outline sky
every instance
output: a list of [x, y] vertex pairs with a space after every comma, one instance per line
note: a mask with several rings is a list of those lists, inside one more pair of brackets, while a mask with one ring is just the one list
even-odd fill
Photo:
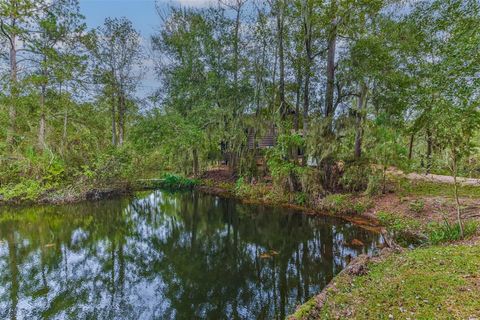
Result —
[[[125, 17], [132, 21], [133, 25], [141, 34], [144, 39], [144, 43], [148, 43], [151, 35], [161, 27], [161, 22], [157, 14], [155, 0], [79, 0], [82, 14], [86, 17], [86, 22], [89, 28], [95, 28], [102, 24], [107, 17]], [[137, 93], [140, 97], [144, 97], [157, 89], [159, 85], [151, 69], [145, 75], [145, 76]], [[206, 6], [211, 0], [157, 0], [161, 9], [166, 9], [172, 5], [178, 5], [198, 7]], [[146, 65], [152, 65], [147, 60]]]

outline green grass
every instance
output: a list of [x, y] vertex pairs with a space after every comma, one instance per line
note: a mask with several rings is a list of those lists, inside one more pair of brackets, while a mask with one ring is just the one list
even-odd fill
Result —
[[[396, 182], [398, 193], [402, 196], [439, 196], [454, 197], [454, 190], [453, 185], [449, 184], [435, 183], [431, 182], [417, 181], [411, 181], [404, 179], [402, 179]], [[461, 197], [474, 198], [480, 198], [480, 187], [476, 186], [459, 186], [459, 194]]]
[[188, 178], [178, 175], [168, 173], [163, 175], [162, 179], [141, 180], [137, 181], [136, 188], [143, 188], [154, 189], [159, 188], [173, 191], [182, 190], [191, 190], [196, 186], [200, 184], [200, 181], [196, 179], [192, 179]]
[[194, 179], [187, 178], [182, 176], [171, 174], [165, 174], [159, 183], [159, 187], [170, 190], [189, 190], [194, 188], [195, 186], [199, 184], [198, 180]]
[[6, 201], [15, 200], [21, 200], [19, 201], [27, 200], [32, 201], [38, 199], [43, 192], [45, 192], [48, 187], [43, 186], [37, 181], [29, 179], [26, 179], [16, 184], [10, 184], [6, 186], [0, 188], [0, 196], [2, 200], [8, 200]]
[[289, 317], [286, 319], [303, 319], [308, 317], [310, 313], [315, 307], [317, 302], [316, 301], [315, 297], [313, 297], [305, 303], [298, 307], [298, 308], [293, 316], [294, 317]]
[[350, 194], [330, 194], [325, 197], [322, 202], [322, 208], [319, 208], [337, 214], [359, 214], [363, 213], [372, 207], [373, 203], [369, 197], [357, 198]]
[[419, 244], [422, 237], [423, 231], [420, 222], [412, 218], [405, 217], [395, 213], [381, 211], [377, 214], [381, 225], [385, 226], [392, 235], [395, 241], [399, 244], [406, 247], [412, 244]]
[[[430, 244], [438, 244], [446, 242], [451, 242], [461, 240], [461, 234], [460, 227], [458, 223], [451, 223], [447, 221], [442, 222], [444, 223], [432, 223], [427, 226], [427, 232]], [[468, 238], [476, 234], [478, 227], [478, 221], [466, 221], [461, 224], [463, 224], [464, 237]]]
[[[461, 234], [459, 224], [446, 221], [439, 223], [433, 222], [425, 226], [415, 219], [403, 216], [396, 213], [381, 211], [378, 214], [378, 218], [381, 224], [386, 227], [388, 231], [392, 234], [396, 242], [405, 247], [411, 244], [417, 244], [424, 243], [436, 245], [441, 243], [452, 242], [461, 240]], [[463, 221], [464, 233], [464, 238], [468, 239], [477, 233], [479, 226], [478, 222], [472, 220]]]
[[337, 280], [337, 290], [329, 292], [326, 304], [320, 312], [319, 319], [408, 319], [461, 319], [478, 318], [480, 314], [480, 246], [463, 246], [437, 246], [418, 249], [401, 254], [392, 255], [382, 262], [369, 265], [369, 271], [367, 275], [353, 278], [342, 276]]

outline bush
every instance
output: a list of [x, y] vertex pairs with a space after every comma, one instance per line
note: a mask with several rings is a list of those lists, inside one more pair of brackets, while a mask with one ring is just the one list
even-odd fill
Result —
[[[460, 227], [458, 223], [451, 223], [446, 220], [442, 223], [432, 223], [428, 225], [427, 230], [429, 241], [432, 244], [436, 244], [461, 240], [461, 234]], [[478, 229], [478, 223], [475, 221], [469, 221], [464, 224], [464, 237], [467, 238], [471, 236], [475, 235]]]
[[39, 198], [42, 193], [46, 191], [45, 187], [41, 185], [39, 181], [27, 179], [15, 184], [8, 185], [0, 189], [0, 194], [3, 198], [3, 200], [35, 200]]
[[371, 207], [372, 203], [366, 199], [361, 198], [355, 199], [349, 194], [332, 194], [325, 197], [322, 202], [322, 209], [330, 211], [339, 214], [359, 214], [363, 213]]
[[365, 193], [369, 196], [374, 196], [378, 195], [382, 193], [383, 186], [383, 182], [382, 175], [377, 172], [371, 172], [373, 173], [369, 175], [367, 187]]
[[418, 229], [419, 229], [420, 225], [418, 221], [389, 212], [381, 211], [378, 213], [378, 217], [382, 225], [386, 226], [388, 228], [392, 231], [396, 232], [400, 232], [409, 231], [413, 232]]
[[306, 168], [290, 160], [290, 155], [292, 148], [297, 148], [302, 147], [304, 142], [302, 137], [296, 134], [292, 135], [280, 135], [278, 138], [277, 145], [267, 151], [267, 165], [273, 179], [274, 184], [278, 187], [282, 188], [285, 191], [289, 191], [291, 192], [298, 191], [301, 177]]
[[372, 174], [372, 171], [368, 163], [360, 162], [353, 162], [345, 165], [345, 169], [340, 181], [342, 187], [345, 191], [352, 192], [366, 191], [369, 183], [369, 178]]
[[322, 186], [321, 181], [321, 176], [320, 172], [316, 169], [310, 168], [305, 168], [302, 172], [300, 177], [300, 181], [303, 193], [304, 193], [307, 199], [305, 200], [310, 200], [310, 202], [314, 202], [317, 199], [324, 196], [325, 192]]
[[298, 205], [303, 206], [307, 204], [307, 199], [308, 199], [307, 195], [303, 192], [300, 192], [295, 195], [295, 203]]
[[420, 227], [420, 223], [413, 219], [401, 216], [397, 214], [389, 212], [381, 211], [378, 214], [379, 222], [384, 226], [392, 233], [395, 240], [400, 244], [406, 246], [418, 242], [418, 238]]
[[410, 211], [414, 212], [418, 214], [422, 212], [423, 212], [425, 204], [423, 200], [419, 199], [417, 200], [415, 200], [410, 203], [409, 206]]
[[194, 188], [195, 186], [199, 184], [199, 181], [195, 179], [191, 179], [183, 177], [178, 175], [172, 174], [165, 174], [161, 180], [159, 187], [171, 190], [190, 190]]
[[237, 196], [241, 198], [252, 200], [268, 201], [273, 202], [281, 202], [282, 198], [276, 193], [269, 188], [268, 185], [262, 183], [254, 184], [250, 184], [245, 182], [243, 176], [236, 180], [234, 192]]

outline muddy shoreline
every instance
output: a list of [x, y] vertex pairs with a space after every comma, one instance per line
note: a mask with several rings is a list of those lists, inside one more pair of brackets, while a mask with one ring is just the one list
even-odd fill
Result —
[[201, 185], [195, 188], [195, 190], [204, 193], [216, 196], [234, 198], [242, 203], [263, 205], [270, 206], [275, 206], [293, 209], [303, 212], [308, 215], [317, 216], [329, 216], [342, 219], [355, 224], [363, 228], [376, 232], [381, 233], [384, 229], [379, 220], [374, 216], [368, 213], [363, 213], [352, 215], [345, 212], [331, 212], [324, 210], [319, 210], [317, 209], [290, 203], [279, 203], [239, 197], [230, 191], [226, 189], [218, 187], [212, 187]]

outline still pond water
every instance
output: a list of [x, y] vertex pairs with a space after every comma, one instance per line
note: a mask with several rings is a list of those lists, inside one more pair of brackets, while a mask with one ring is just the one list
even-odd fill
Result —
[[351, 257], [376, 250], [381, 241], [378, 235], [343, 221], [325, 217], [317, 218], [308, 217], [292, 210], [241, 204], [237, 201], [192, 192], [174, 193], [154, 191], [128, 198], [63, 206], [45, 206], [0, 209], [0, 319], [283, 319], [300, 304], [319, 291], [339, 272], [344, 268]]

